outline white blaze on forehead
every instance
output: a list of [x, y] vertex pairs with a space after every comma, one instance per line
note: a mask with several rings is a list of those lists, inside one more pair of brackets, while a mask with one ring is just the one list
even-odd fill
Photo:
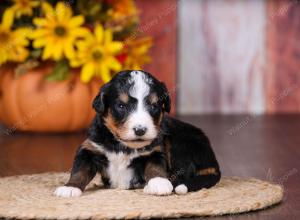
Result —
[[145, 139], [152, 139], [156, 137], [157, 133], [153, 120], [146, 108], [144, 100], [146, 96], [148, 96], [150, 91], [150, 87], [149, 84], [151, 83], [151, 79], [148, 78], [143, 72], [139, 71], [133, 71], [130, 73], [131, 77], [129, 81], [132, 85], [132, 86], [129, 92], [130, 96], [131, 96], [137, 99], [137, 104], [136, 108], [131, 114], [128, 119], [128, 130], [126, 135], [128, 140], [129, 139], [135, 139], [135, 135], [133, 129], [136, 126], [142, 126], [146, 128], [147, 130], [145, 135], [144, 136]]
[[140, 71], [132, 71], [130, 75], [131, 75], [130, 83], [133, 83], [133, 86], [130, 91], [130, 95], [135, 98], [139, 100], [137, 101], [143, 101], [144, 97], [148, 95], [150, 90], [149, 86], [147, 83], [146, 77], [144, 73]]

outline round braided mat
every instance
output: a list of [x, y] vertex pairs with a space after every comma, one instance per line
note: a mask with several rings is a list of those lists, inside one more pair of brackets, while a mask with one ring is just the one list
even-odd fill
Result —
[[10, 218], [29, 219], [37, 218], [42, 219], [105, 219], [167, 217], [180, 217], [201, 216], [218, 215], [234, 213], [238, 213], [261, 209], [280, 202], [283, 196], [283, 190], [281, 186], [262, 181], [255, 179], [243, 179], [235, 177], [224, 177], [215, 187], [184, 195], [158, 196], [145, 195], [141, 190], [132, 190], [102, 189], [96, 183], [96, 177], [81, 197], [77, 198], [57, 198], [52, 195], [55, 188], [65, 183], [69, 175], [65, 173], [44, 173], [46, 174], [29, 175], [0, 178], [0, 217]]

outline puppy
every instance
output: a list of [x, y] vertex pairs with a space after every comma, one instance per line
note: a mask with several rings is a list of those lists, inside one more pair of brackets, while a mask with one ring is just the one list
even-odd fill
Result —
[[101, 174], [102, 181], [105, 186], [113, 188], [128, 189], [143, 188], [145, 194], [160, 195], [167, 195], [172, 193], [174, 189], [176, 193], [181, 194], [214, 186], [220, 179], [220, 173], [219, 166], [208, 139], [201, 130], [191, 125], [172, 118], [167, 115], [170, 111], [170, 98], [165, 85], [146, 72], [142, 71], [128, 71], [120, 72], [108, 83], [103, 86], [93, 102], [93, 106], [97, 113], [89, 130], [87, 138], [78, 149], [75, 158], [69, 181], [63, 186], [56, 188], [55, 195], [61, 197], [73, 197], [80, 196], [88, 184], [97, 173]]

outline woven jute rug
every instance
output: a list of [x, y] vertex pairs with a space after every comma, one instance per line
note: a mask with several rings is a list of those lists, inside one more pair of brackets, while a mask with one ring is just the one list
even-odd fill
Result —
[[265, 208], [281, 201], [283, 196], [283, 190], [281, 186], [262, 181], [255, 179], [243, 179], [235, 177], [223, 177], [218, 185], [210, 189], [205, 189], [184, 195], [158, 196], [154, 196], [143, 194], [142, 190], [130, 190], [104, 189], [97, 185], [98, 180], [96, 177], [81, 197], [77, 198], [58, 198], [53, 196], [53, 192], [56, 187], [65, 183], [68, 177], [67, 173], [44, 173], [46, 174], [30, 175], [0, 178], [0, 217], [8, 218], [29, 219], [94, 219], [147, 218], [206, 216], [246, 212]]

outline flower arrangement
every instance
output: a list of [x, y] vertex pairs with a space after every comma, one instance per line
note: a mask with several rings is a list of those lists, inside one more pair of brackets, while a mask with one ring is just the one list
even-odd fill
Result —
[[15, 74], [23, 74], [27, 70], [49, 61], [55, 63], [52, 73], [46, 77], [49, 80], [62, 80], [67, 79], [70, 73], [70, 68], [80, 68], [80, 80], [84, 82], [89, 82], [95, 77], [101, 78], [103, 82], [109, 81], [114, 73], [123, 69], [140, 69], [145, 64], [150, 62], [148, 51], [152, 44], [151, 38], [146, 36], [138, 38], [136, 36], [138, 21], [138, 11], [133, 0], [73, 0], [65, 1], [49, 0], [45, 1], [33, 0], [2, 0], [0, 7], [0, 13], [2, 16], [0, 26], [0, 66], [6, 63], [11, 62], [16, 63]]

